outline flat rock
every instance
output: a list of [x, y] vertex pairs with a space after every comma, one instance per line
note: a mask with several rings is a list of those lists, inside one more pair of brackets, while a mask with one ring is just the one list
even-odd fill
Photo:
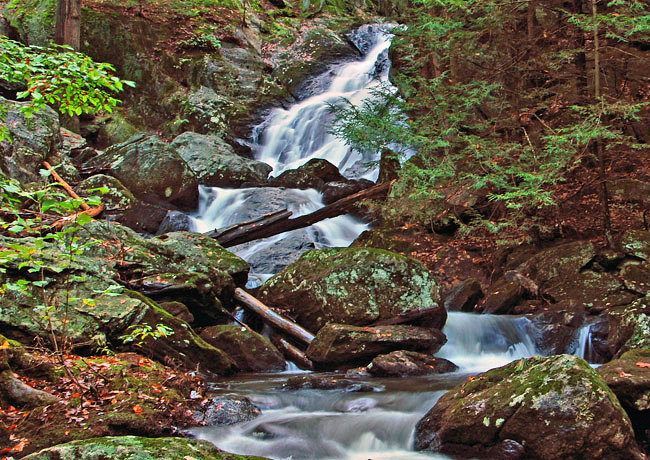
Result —
[[377, 356], [367, 367], [368, 372], [376, 376], [391, 377], [403, 377], [445, 373], [457, 371], [458, 367], [453, 363], [443, 358], [438, 358], [422, 353], [400, 350], [384, 355]]

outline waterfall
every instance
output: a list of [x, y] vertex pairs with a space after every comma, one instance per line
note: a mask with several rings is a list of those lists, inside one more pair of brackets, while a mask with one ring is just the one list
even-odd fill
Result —
[[443, 330], [449, 340], [435, 355], [450, 360], [459, 366], [461, 372], [482, 372], [489, 369], [505, 365], [516, 359], [538, 355], [539, 352], [530, 337], [532, 325], [531, 321], [524, 317], [454, 312], [449, 312], [447, 321]]

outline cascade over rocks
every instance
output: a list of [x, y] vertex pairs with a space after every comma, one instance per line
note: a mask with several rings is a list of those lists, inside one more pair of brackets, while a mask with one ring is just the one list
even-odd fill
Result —
[[506, 366], [489, 371], [472, 378], [443, 395], [433, 408], [416, 424], [415, 449], [439, 452], [459, 458], [563, 459], [578, 458], [639, 459], [643, 458], [636, 443], [630, 420], [605, 382], [583, 359], [569, 355], [560, 355], [539, 359], [518, 360]]
[[320, 329], [307, 349], [306, 354], [309, 359], [316, 363], [329, 367], [345, 364], [367, 364], [373, 357], [399, 350], [420, 351], [432, 354], [439, 350], [446, 341], [446, 337], [440, 330], [434, 329], [400, 325], [392, 326], [360, 327], [330, 323]]
[[446, 319], [446, 310], [441, 306], [439, 288], [431, 273], [418, 261], [384, 250], [364, 248], [327, 248], [303, 254], [300, 259], [266, 282], [257, 293], [257, 297], [268, 306], [290, 311], [300, 325], [313, 332], [317, 331], [328, 322], [361, 326], [395, 317], [411, 309], [437, 307], [434, 316], [429, 318], [430, 324], [441, 330]]
[[236, 325], [219, 325], [209, 327], [203, 330], [200, 335], [206, 342], [225, 351], [235, 362], [238, 368], [243, 371], [257, 372], [280, 371], [285, 370], [285, 360], [283, 356], [267, 338], [249, 329]]
[[200, 184], [212, 187], [237, 187], [244, 184], [253, 185], [261, 185], [265, 184], [269, 173], [272, 171], [272, 167], [262, 162], [244, 158], [236, 154], [233, 148], [218, 136], [201, 134], [192, 132], [186, 132], [174, 138], [170, 146], [176, 149], [179, 154], [187, 163], [196, 175]]

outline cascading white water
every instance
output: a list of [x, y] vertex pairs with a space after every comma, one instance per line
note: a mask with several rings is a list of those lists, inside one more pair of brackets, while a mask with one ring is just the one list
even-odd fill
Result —
[[593, 324], [584, 324], [578, 331], [576, 339], [574, 341], [572, 353], [586, 360], [587, 362], [592, 363], [595, 361], [595, 354], [592, 345], [592, 328]]
[[256, 159], [268, 163], [274, 168], [272, 175], [278, 175], [289, 169], [294, 169], [314, 158], [326, 159], [338, 167], [342, 174], [349, 178], [364, 178], [375, 181], [379, 172], [376, 165], [366, 166], [366, 163], [379, 160], [380, 151], [369, 157], [364, 157], [361, 153], [354, 151], [340, 139], [327, 132], [333, 118], [329, 106], [338, 103], [344, 98], [356, 105], [361, 104], [363, 100], [371, 96], [372, 90], [383, 84], [387, 84], [390, 67], [387, 55], [392, 36], [378, 29], [375, 42], [361, 61], [342, 64], [333, 70], [334, 76], [327, 90], [320, 94], [316, 94], [286, 109], [280, 108], [274, 109], [267, 120], [259, 127], [257, 137], [260, 145], [256, 149]]
[[505, 365], [516, 359], [538, 355], [539, 352], [530, 337], [531, 321], [523, 317], [453, 312], [449, 312], [447, 321], [443, 330], [449, 341], [435, 354], [455, 363], [460, 368], [460, 372], [480, 372], [493, 368]]

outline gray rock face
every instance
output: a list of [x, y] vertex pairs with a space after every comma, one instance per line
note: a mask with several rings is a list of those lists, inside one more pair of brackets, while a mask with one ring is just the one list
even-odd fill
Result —
[[9, 130], [8, 134], [11, 141], [5, 140], [0, 143], [0, 164], [2, 171], [10, 177], [24, 183], [40, 181], [39, 169], [43, 169], [42, 163], [49, 155], [54, 153], [61, 144], [59, 119], [57, 113], [47, 105], [39, 111], [28, 118], [21, 113], [20, 109], [28, 104], [19, 102], [10, 101], [0, 97], [0, 104], [7, 112], [4, 124]]
[[268, 176], [273, 168], [265, 163], [244, 158], [236, 154], [231, 146], [217, 136], [186, 132], [175, 138], [171, 145], [188, 164], [197, 176], [199, 181], [203, 185], [214, 187], [237, 187], [243, 184], [258, 185], [265, 184]]
[[399, 350], [419, 351], [433, 353], [440, 349], [446, 341], [445, 335], [437, 329], [422, 328], [413, 326], [392, 326], [358, 327], [331, 323], [320, 329], [306, 352], [307, 357], [316, 363], [327, 366], [339, 366], [343, 364], [367, 364], [373, 357]]
[[172, 232], [181, 231], [192, 231], [192, 221], [191, 217], [186, 214], [179, 211], [169, 211], [166, 215], [156, 233], [158, 235]]
[[518, 360], [506, 366], [481, 374], [446, 393], [416, 426], [415, 446], [417, 450], [440, 452], [458, 458], [504, 458], [537, 459], [596, 458], [621, 459], [642, 459], [641, 454], [635, 440], [630, 420], [605, 382], [585, 361], [574, 356], [559, 355], [541, 359]]
[[194, 172], [174, 148], [165, 143], [156, 136], [147, 136], [140, 134], [130, 138], [127, 142], [115, 145], [106, 150], [103, 154], [89, 162], [93, 166], [108, 166], [108, 173], [118, 179], [137, 197], [141, 199], [172, 203], [182, 208], [195, 209], [198, 203], [198, 180]]

